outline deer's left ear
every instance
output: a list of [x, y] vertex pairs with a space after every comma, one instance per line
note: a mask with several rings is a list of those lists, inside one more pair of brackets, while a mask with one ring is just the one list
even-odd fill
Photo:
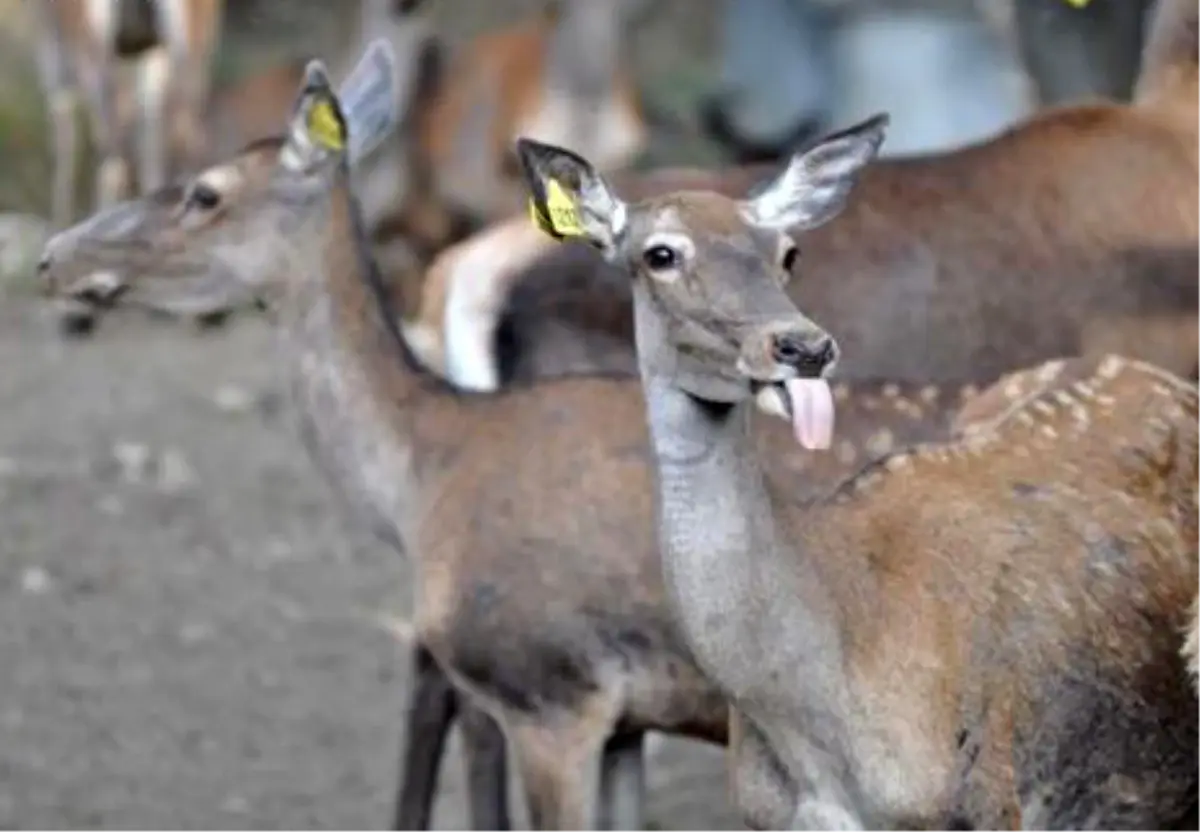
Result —
[[313, 60], [307, 65], [302, 86], [297, 95], [288, 129], [287, 138], [281, 153], [280, 161], [286, 168], [299, 172], [308, 172], [329, 161], [342, 158], [347, 151], [348, 131], [340, 103], [333, 90], [327, 70], [321, 60]]
[[571, 151], [525, 138], [517, 140], [517, 153], [530, 195], [530, 213], [535, 224], [546, 233], [558, 239], [578, 239], [596, 246], [607, 256], [614, 254], [619, 239], [626, 229], [628, 214], [626, 206], [612, 191], [604, 180], [586, 160]]
[[793, 156], [786, 168], [773, 180], [761, 188], [756, 195], [741, 202], [742, 211], [748, 222], [773, 229], [800, 231], [813, 228], [831, 220], [843, 207], [860, 172], [877, 154], [884, 139], [889, 117], [885, 114], [879, 114], [841, 132], [828, 136], [811, 148]]

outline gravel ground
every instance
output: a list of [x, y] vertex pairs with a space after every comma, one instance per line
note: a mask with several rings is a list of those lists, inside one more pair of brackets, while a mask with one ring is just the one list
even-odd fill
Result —
[[[343, 522], [333, 498], [309, 466], [268, 359], [270, 333], [259, 319], [241, 319], [227, 331], [203, 335], [128, 313], [110, 318], [90, 343], [66, 342], [56, 334], [41, 302], [10, 300], [0, 310], [0, 641], [0, 826], [7, 828], [383, 828], [388, 824], [400, 737], [399, 716], [408, 687], [405, 644], [393, 632], [408, 610], [407, 564]], [[718, 749], [670, 740], [654, 751], [649, 819], [658, 828], [733, 826]], [[460, 766], [452, 746], [435, 817], [438, 828], [466, 828]]]

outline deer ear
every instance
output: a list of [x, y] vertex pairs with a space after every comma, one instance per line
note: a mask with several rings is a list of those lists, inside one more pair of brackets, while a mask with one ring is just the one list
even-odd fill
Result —
[[294, 106], [286, 140], [281, 156], [281, 164], [292, 170], [306, 172], [327, 161], [341, 156], [346, 150], [348, 135], [347, 125], [338, 100], [333, 91], [327, 70], [320, 60], [312, 60], [306, 67], [303, 83]]
[[530, 195], [530, 212], [535, 225], [555, 239], [578, 239], [592, 244], [609, 256], [613, 253], [627, 223], [627, 208], [586, 160], [571, 151], [525, 138], [517, 140], [517, 153]]
[[878, 114], [843, 131], [828, 136], [811, 148], [795, 155], [779, 175], [742, 203], [743, 212], [750, 223], [779, 230], [803, 230], [813, 228], [829, 221], [840, 212], [861, 170], [876, 156], [884, 138], [889, 119], [888, 114]]
[[370, 42], [358, 63], [341, 84], [338, 96], [349, 134], [348, 158], [352, 166], [364, 159], [384, 141], [396, 127], [400, 117], [400, 105], [396, 80], [397, 59], [392, 46], [387, 40], [381, 38]]

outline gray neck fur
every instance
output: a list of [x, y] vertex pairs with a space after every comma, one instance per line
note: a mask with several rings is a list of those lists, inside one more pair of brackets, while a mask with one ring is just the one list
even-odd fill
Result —
[[[363, 242], [361, 228], [342, 229], [322, 221], [317, 232], [298, 236], [307, 242], [293, 252], [291, 279], [277, 306], [282, 361], [299, 420], [300, 435], [313, 460], [356, 520], [367, 522], [377, 535], [400, 550], [411, 536], [410, 523], [416, 489], [409, 419], [396, 418], [420, 398], [414, 395], [420, 382], [415, 369], [407, 364], [391, 332], [364, 270], [374, 268]], [[385, 388], [396, 395], [380, 401], [381, 382], [373, 377], [381, 363], [394, 371]], [[344, 188], [339, 188], [331, 199], [347, 198]]]
[[732, 406], [705, 404], [679, 387], [691, 376], [667, 340], [667, 328], [645, 288], [635, 283], [634, 302], [639, 369], [644, 383], [652, 448], [657, 459], [660, 544], [668, 593], [683, 631], [703, 670], [729, 695], [737, 708], [770, 735], [780, 762], [798, 783], [799, 794], [830, 799], [834, 805], [853, 805], [846, 779], [844, 721], [847, 717], [839, 616], [803, 543], [776, 512], [781, 505], [767, 483], [749, 429], [752, 404], [748, 398]]

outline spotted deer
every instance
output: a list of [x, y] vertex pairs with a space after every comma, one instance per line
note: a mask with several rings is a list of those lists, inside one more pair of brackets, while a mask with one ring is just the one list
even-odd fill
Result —
[[[207, 103], [211, 61], [217, 47], [223, 8], [222, 0], [38, 0], [29, 3], [37, 24], [39, 73], [49, 112], [53, 154], [52, 220], [59, 229], [74, 220], [76, 179], [81, 148], [76, 123], [78, 105], [84, 104], [98, 158], [94, 200], [103, 207], [127, 195], [135, 179], [142, 192], [155, 190], [166, 182], [174, 166], [186, 167], [198, 161], [207, 140], [202, 116]], [[120, 62], [131, 59], [138, 63], [136, 81], [120, 71]]]
[[856, 829], [872, 828], [1159, 827], [1197, 823], [1197, 703], [1183, 667], [1180, 633], [1197, 590], [1197, 388], [1151, 366], [1110, 357], [1064, 398], [1048, 392], [970, 437], [889, 454], [818, 500], [795, 499], [793, 481], [774, 477], [757, 452], [752, 411], [781, 418], [806, 450], [831, 446], [835, 407], [827, 378], [843, 354], [837, 342], [783, 291], [796, 234], [832, 220], [883, 140], [887, 118], [876, 116], [796, 157], [780, 177], [741, 201], [711, 192], [683, 192], [627, 203], [582, 156], [526, 139], [518, 146], [540, 225], [552, 236], [587, 241], [632, 279], [636, 349], [654, 458], [658, 533], [668, 599], [699, 668], [729, 697], [733, 793], [748, 823], [755, 828]]
[[[1059, 356], [1115, 352], [1152, 361], [1180, 375], [1195, 376], [1197, 345], [1197, 73], [1196, 4], [1187, 0], [1160, 0], [1152, 15], [1134, 99], [1130, 104], [1102, 103], [1047, 109], [990, 141], [949, 153], [878, 161], [867, 170], [838, 221], [806, 235], [801, 258], [805, 278], [788, 287], [790, 297], [837, 332], [846, 352], [842, 376], [968, 383]], [[629, 288], [596, 253], [581, 245], [562, 246], [531, 228], [524, 212], [445, 250], [430, 266], [422, 317], [412, 323], [414, 336], [438, 353], [457, 386], [484, 391], [551, 373], [634, 370]], [[666, 170], [647, 175], [613, 175], [614, 186], [634, 199], [698, 188], [736, 196], [768, 174], [769, 168], [752, 166], [718, 170]]]
[[[597, 803], [602, 825], [641, 828], [642, 737], [648, 729], [722, 742], [726, 736], [725, 701], [696, 668], [669, 615], [653, 533], [651, 473], [640, 386], [631, 378], [560, 379], [484, 397], [459, 394], [421, 368], [396, 322], [405, 318], [374, 270], [341, 152], [324, 113], [345, 118], [350, 162], [358, 163], [386, 133], [388, 119], [370, 118], [390, 96], [391, 66], [367, 70], [383, 51], [369, 53], [353, 84], [334, 99], [321, 69], [310, 68], [286, 139], [261, 141], [182, 185], [110, 209], [50, 241], [43, 262], [43, 277], [62, 294], [98, 304], [221, 305], [232, 294], [252, 291], [272, 307], [282, 343], [282, 358], [309, 451], [357, 515], [416, 565], [414, 673], [404, 774], [396, 821], [401, 828], [426, 827], [445, 735], [456, 716], [465, 722], [475, 825], [490, 829], [509, 825], [504, 793], [505, 751], [485, 713], [497, 719], [509, 737], [538, 827], [590, 826]], [[782, 426], [764, 423], [763, 458], [803, 481], [796, 494], [824, 492], [846, 474], [893, 446], [942, 434], [962, 393], [923, 385], [855, 384], [834, 391], [844, 401], [841, 440], [830, 455], [797, 454]]]

